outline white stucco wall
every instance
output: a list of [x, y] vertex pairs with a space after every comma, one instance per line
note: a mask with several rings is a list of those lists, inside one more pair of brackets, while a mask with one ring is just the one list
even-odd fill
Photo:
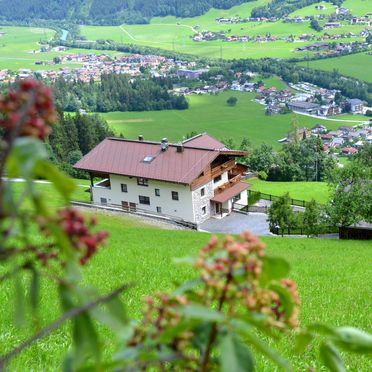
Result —
[[[193, 208], [192, 192], [189, 186], [167, 182], [148, 180], [148, 186], [143, 186], [137, 185], [137, 178], [124, 176], [110, 175], [111, 189], [97, 187], [93, 187], [93, 202], [100, 203], [102, 198], [106, 198], [108, 203], [121, 206], [123, 201], [130, 203], [135, 203], [137, 208], [157, 213], [157, 207], [161, 207], [161, 213], [180, 218], [192, 222], [196, 222], [194, 217]], [[150, 197], [150, 205], [142, 204], [139, 203], [139, 195]], [[172, 191], [178, 192], [179, 200], [172, 200]], [[121, 184], [126, 184], [128, 192], [121, 192]], [[160, 196], [155, 195], [155, 188], [160, 189]]]

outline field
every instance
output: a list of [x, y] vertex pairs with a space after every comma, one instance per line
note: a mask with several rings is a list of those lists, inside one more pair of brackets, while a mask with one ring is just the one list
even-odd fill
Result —
[[276, 182], [264, 181], [254, 178], [246, 181], [253, 186], [249, 189], [251, 190], [273, 195], [278, 196], [284, 195], [285, 193], [289, 193], [290, 197], [294, 199], [309, 201], [312, 199], [316, 200], [319, 203], [324, 204], [328, 201], [329, 195], [329, 190], [326, 182]]
[[345, 0], [342, 4], [343, 7], [350, 9], [353, 15], [362, 16], [366, 15], [367, 13], [372, 11], [371, 3], [370, 0]]
[[[255, 147], [265, 142], [280, 148], [278, 141], [287, 135], [294, 114], [265, 116], [265, 107], [254, 101], [255, 94], [230, 91], [226, 91], [217, 95], [194, 95], [188, 96], [190, 107], [186, 110], [177, 110], [134, 112], [113, 112], [100, 115], [107, 120], [112, 129], [118, 134], [122, 134], [128, 138], [136, 138], [140, 133], [148, 140], [159, 140], [165, 136], [171, 141], [179, 141], [188, 133], [194, 131], [199, 133], [205, 131], [219, 139], [232, 137], [239, 145], [243, 137], [248, 137]], [[346, 124], [338, 121], [329, 121], [296, 114], [299, 127], [311, 127], [318, 123], [326, 125], [330, 130]], [[237, 106], [233, 107], [227, 106], [226, 101], [231, 95], [238, 98]]]
[[317, 60], [306, 62], [300, 62], [299, 64], [304, 66], [308, 66], [311, 68], [328, 71], [338, 70], [341, 74], [352, 77], [372, 83], [372, 55], [365, 53], [360, 53], [356, 54], [334, 58]]
[[77, 68], [82, 65], [75, 63], [45, 66], [43, 65], [35, 65], [35, 61], [51, 61], [53, 57], [60, 56], [64, 54], [79, 53], [104, 53], [118, 55], [119, 53], [111, 51], [98, 51], [92, 50], [72, 49], [62, 52], [49, 52], [39, 53], [38, 50], [40, 49], [39, 42], [49, 40], [54, 36], [54, 31], [49, 29], [26, 27], [14, 27], [0, 26], [0, 33], [4, 32], [6, 34], [0, 37], [0, 70], [5, 69], [16, 71], [20, 69], [45, 70], [57, 70], [63, 67]]
[[[365, 242], [307, 239], [273, 238], [264, 238], [270, 254], [286, 258], [292, 266], [291, 278], [297, 281], [301, 298], [301, 321], [303, 325], [315, 322], [324, 322], [335, 325], [352, 325], [368, 330], [370, 326], [371, 293], [367, 283], [371, 282], [370, 267], [370, 244]], [[99, 228], [108, 230], [111, 234], [108, 246], [101, 249], [89, 265], [84, 268], [84, 280], [87, 284], [96, 286], [101, 293], [105, 293], [126, 282], [133, 282], [137, 285], [128, 291], [123, 297], [130, 315], [135, 318], [140, 317], [141, 300], [144, 296], [159, 290], [170, 290], [173, 286], [172, 282], [178, 280], [182, 281], [194, 276], [192, 269], [182, 266], [177, 266], [172, 262], [174, 257], [181, 257], [195, 253], [209, 239], [209, 234], [193, 232], [160, 230], [129, 218], [98, 214]], [[60, 370], [62, 357], [69, 346], [68, 326], [64, 325], [60, 330], [41, 340], [23, 353], [10, 365], [9, 370], [17, 371], [30, 370]], [[19, 343], [33, 331], [32, 321], [21, 328], [15, 328], [10, 325], [13, 319], [12, 308], [12, 288], [2, 286], [0, 297], [0, 304], [10, 303], [9, 307], [2, 307], [1, 312], [0, 332], [1, 338], [0, 353]], [[43, 284], [40, 316], [43, 323], [47, 323], [58, 316], [59, 311], [54, 284]], [[308, 352], [305, 356], [291, 358], [297, 370], [305, 370], [307, 364], [319, 370], [314, 353]], [[368, 371], [368, 362], [367, 357], [355, 356], [348, 356], [346, 362], [350, 371]], [[117, 346], [110, 332], [102, 327], [99, 334], [108, 356]], [[285, 356], [290, 357], [293, 345], [292, 336], [275, 345]], [[271, 371], [275, 369], [271, 363], [258, 360], [257, 371]], [[39, 185], [40, 189], [48, 192], [48, 197], [53, 197], [53, 192], [48, 185]], [[16, 188], [20, 192], [21, 185], [17, 184]], [[58, 204], [58, 197], [53, 202]]]
[[[150, 46], [208, 57], [229, 58], [252, 58], [275, 57], [279, 58], [302, 57], [300, 53], [293, 50], [300, 45], [310, 44], [313, 42], [297, 43], [289, 43], [283, 40], [265, 43], [250, 42], [246, 43], [214, 41], [202, 42], [194, 42], [191, 37], [197, 32], [208, 30], [216, 32], [225, 31], [226, 35], [248, 35], [253, 36], [270, 34], [280, 37], [313, 32], [308, 22], [301, 23], [265, 22], [255, 22], [232, 24], [219, 24], [215, 19], [219, 17], [233, 17], [238, 15], [243, 18], [250, 16], [251, 10], [257, 6], [267, 4], [267, 0], [258, 0], [233, 7], [227, 10], [211, 9], [202, 16], [191, 18], [178, 18], [171, 16], [153, 18], [148, 25], [95, 26], [81, 26], [81, 32], [88, 40], [109, 39], [119, 42]], [[355, 32], [362, 30], [361, 26], [352, 26], [345, 23], [341, 29], [335, 30], [327, 30], [328, 33]], [[314, 6], [300, 9], [298, 12], [314, 16], [317, 12]], [[332, 5], [328, 4], [327, 9], [331, 9]], [[345, 40], [339, 40], [349, 42], [350, 38]]]

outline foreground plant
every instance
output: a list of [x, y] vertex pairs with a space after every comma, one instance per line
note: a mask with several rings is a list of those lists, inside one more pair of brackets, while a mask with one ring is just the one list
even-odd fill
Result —
[[[34, 325], [42, 323], [37, 320], [41, 285], [43, 281], [54, 282], [59, 291], [60, 299], [64, 312], [53, 322], [44, 328], [39, 326], [35, 334], [12, 349], [6, 347], [0, 357], [0, 370], [4, 369], [8, 361], [34, 342], [61, 326], [64, 321], [73, 319], [74, 334], [79, 336], [74, 339], [74, 353], [70, 353], [69, 368], [74, 369], [85, 361], [86, 355], [92, 354], [99, 360], [98, 342], [96, 338], [92, 317], [103, 318], [101, 312], [96, 308], [97, 304], [109, 302], [110, 316], [105, 315], [105, 321], [116, 328], [126, 323], [125, 312], [119, 311], [121, 304], [112, 305], [126, 286], [108, 295], [101, 297], [93, 290], [82, 287], [80, 283], [80, 266], [86, 264], [104, 243], [108, 234], [103, 231], [94, 231], [95, 219], [86, 217], [69, 206], [71, 195], [75, 187], [74, 182], [65, 176], [50, 162], [43, 142], [52, 131], [52, 126], [57, 117], [51, 90], [36, 80], [23, 80], [5, 95], [0, 97], [0, 267], [0, 284], [8, 287], [11, 280], [14, 288], [13, 304], [6, 304], [8, 308], [13, 308], [17, 325], [24, 325], [27, 317], [26, 309], [30, 306]], [[34, 181], [39, 178], [48, 180], [62, 197], [65, 205], [59, 210], [55, 210], [38, 190]], [[23, 191], [19, 196], [14, 192], [12, 178], [23, 178]]]

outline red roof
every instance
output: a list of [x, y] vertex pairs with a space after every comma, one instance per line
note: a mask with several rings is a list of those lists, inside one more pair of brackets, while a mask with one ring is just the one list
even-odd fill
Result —
[[214, 150], [215, 149], [227, 149], [225, 145], [217, 140], [206, 133], [202, 133], [184, 141], [183, 142], [184, 145], [190, 147], [190, 146], [196, 148], [210, 149]]
[[[156, 142], [138, 141], [115, 138], [106, 138], [78, 162], [74, 166], [75, 168], [98, 173], [123, 175], [153, 179], [184, 184], [189, 184], [200, 175], [203, 170], [221, 153], [216, 150], [197, 148], [184, 146], [183, 152], [177, 152], [177, 145], [169, 144], [167, 151], [161, 151], [160, 144]], [[144, 161], [145, 157], [153, 157], [152, 161], [146, 162]]]
[[233, 186], [228, 188], [224, 191], [215, 196], [211, 199], [212, 201], [222, 203], [232, 198], [240, 193], [250, 187], [250, 185], [246, 183], [242, 182], [239, 182], [234, 185]]

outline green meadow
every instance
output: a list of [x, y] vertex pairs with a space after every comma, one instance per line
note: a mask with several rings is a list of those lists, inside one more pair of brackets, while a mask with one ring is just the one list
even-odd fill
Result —
[[343, 7], [350, 9], [352, 14], [358, 16], [363, 16], [367, 14], [368, 12], [372, 12], [372, 8], [370, 0], [344, 0], [342, 4]]
[[[278, 114], [270, 116], [265, 115], [265, 107], [253, 100], [256, 94], [230, 91], [226, 91], [217, 95], [188, 95], [189, 109], [185, 110], [175, 110], [132, 112], [114, 112], [101, 114], [116, 134], [121, 134], [128, 138], [137, 138], [141, 133], [147, 140], [159, 140], [165, 136], [171, 141], [179, 141], [188, 133], [194, 131], [198, 133], [206, 132], [221, 140], [231, 137], [239, 145], [243, 137], [247, 137], [251, 140], [253, 148], [267, 142], [275, 147], [280, 147], [279, 140], [286, 136], [289, 130], [291, 121], [296, 117], [299, 127], [311, 127], [318, 123], [324, 124], [330, 130], [346, 124], [341, 121], [331, 121], [295, 114], [288, 114], [284, 115]], [[236, 107], [229, 107], [225, 101], [231, 96], [237, 97], [238, 101]]]
[[[337, 7], [333, 4], [325, 1], [321, 1], [321, 2], [304, 7], [295, 11], [291, 13], [290, 14], [291, 17], [297, 16], [302, 17], [306, 16], [325, 15], [329, 15], [335, 12], [336, 8]], [[315, 9], [316, 6], [323, 6], [326, 8], [319, 10]]]
[[308, 66], [311, 68], [328, 71], [338, 70], [341, 74], [352, 77], [372, 83], [372, 55], [364, 52], [340, 57], [325, 59], [317, 60], [306, 62], [300, 62], [299, 64], [303, 66]]
[[56, 31], [48, 29], [29, 27], [0, 26], [0, 33], [6, 33], [0, 37], [0, 70], [5, 69], [16, 71], [20, 69], [43, 70], [57, 70], [63, 67], [78, 68], [82, 64], [74, 63], [47, 66], [43, 65], [36, 65], [34, 61], [49, 61], [58, 56], [66, 54], [85, 53], [98, 53], [96, 54], [106, 53], [112, 55], [118, 55], [123, 54], [112, 51], [101, 51], [81, 49], [71, 49], [61, 52], [46, 52], [42, 53], [38, 52], [40, 48], [39, 42], [50, 40]]
[[281, 196], [289, 192], [290, 197], [294, 199], [309, 201], [313, 199], [319, 203], [324, 204], [328, 201], [329, 197], [329, 189], [327, 183], [323, 182], [276, 182], [264, 181], [256, 178], [252, 178], [247, 180], [247, 181], [251, 186], [250, 190], [257, 191], [264, 193], [269, 194], [276, 196]]
[[[309, 45], [313, 42], [295, 43], [289, 43], [283, 40], [265, 43], [250, 42], [246, 43], [214, 41], [202, 42], [194, 42], [191, 37], [197, 32], [208, 30], [216, 32], [225, 31], [226, 35], [248, 35], [253, 36], [270, 34], [280, 37], [314, 32], [310, 27], [310, 22], [298, 23], [285, 23], [281, 21], [273, 22], [253, 22], [233, 24], [219, 24], [215, 19], [221, 17], [232, 17], [239, 16], [243, 18], [250, 16], [253, 8], [268, 3], [268, 0], [258, 0], [239, 5], [226, 10], [212, 9], [199, 17], [189, 18], [177, 18], [173, 16], [161, 17], [154, 17], [149, 24], [145, 25], [97, 26], [81, 26], [81, 33], [89, 40], [108, 39], [123, 43], [130, 43], [203, 56], [221, 58], [260, 58], [269, 57], [286, 58], [303, 56], [294, 50], [300, 45]], [[330, 33], [358, 32], [364, 28], [360, 26], [352, 26], [343, 21], [343, 26], [339, 29], [326, 30]], [[298, 10], [291, 15], [314, 15], [323, 11], [316, 11], [315, 5]], [[327, 14], [335, 7], [328, 3], [326, 11]], [[351, 39], [339, 40], [349, 42]]]
[[[264, 241], [268, 246], [268, 253], [285, 258], [291, 265], [290, 277], [297, 282], [301, 299], [301, 310], [300, 317], [302, 325], [318, 322], [339, 326], [348, 325], [370, 330], [371, 291], [367, 283], [371, 282], [370, 261], [370, 243], [366, 242], [272, 237], [264, 237]], [[134, 282], [135, 286], [122, 296], [130, 316], [136, 319], [140, 318], [140, 311], [143, 297], [158, 291], [172, 291], [174, 281], [186, 281], [196, 274], [191, 268], [173, 263], [174, 258], [196, 254], [209, 238], [210, 234], [187, 231], [174, 231], [159, 229], [130, 217], [97, 213], [99, 229], [109, 230], [110, 234], [108, 244], [100, 250], [90, 263], [83, 270], [83, 279], [85, 283], [96, 287], [102, 295], [124, 283]], [[41, 340], [19, 355], [9, 366], [9, 370], [16, 371], [52, 371], [61, 370], [62, 359], [70, 344], [69, 324], [65, 324], [62, 328]], [[0, 354], [16, 345], [33, 333], [35, 324], [31, 319], [19, 328], [13, 326], [13, 287], [6, 283], [0, 292], [0, 302], [10, 306], [1, 309], [0, 336]], [[291, 333], [273, 345], [286, 357], [290, 359], [297, 371], [304, 371], [308, 365], [314, 370], [321, 370], [314, 352], [310, 350], [300, 356], [293, 353], [294, 340]], [[56, 293], [56, 286], [50, 282], [42, 284], [39, 316], [42, 324], [46, 324], [57, 318], [60, 311]], [[367, 371], [370, 361], [366, 356], [354, 355], [345, 355], [346, 364], [349, 371]], [[119, 347], [110, 331], [103, 327], [99, 327], [99, 336], [107, 357]], [[276, 370], [271, 362], [257, 358], [257, 371], [270, 372]], [[52, 198], [55, 207], [60, 201], [49, 185], [38, 185], [40, 191], [47, 192], [46, 197]], [[17, 193], [22, 192], [22, 184], [15, 184]]]

